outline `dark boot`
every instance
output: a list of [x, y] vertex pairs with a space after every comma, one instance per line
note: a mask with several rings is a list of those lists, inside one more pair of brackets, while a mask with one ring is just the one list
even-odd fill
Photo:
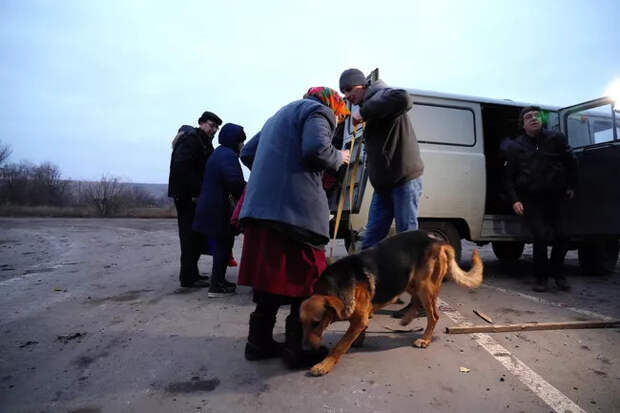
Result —
[[536, 278], [536, 283], [532, 289], [533, 291], [538, 292], [547, 292], [548, 290], [547, 281], [547, 277], [540, 277], [540, 276]]
[[305, 350], [302, 348], [303, 334], [303, 328], [298, 317], [290, 315], [286, 318], [285, 329], [285, 342], [282, 354], [282, 358], [289, 369], [299, 369], [308, 368], [322, 361], [327, 356], [328, 352], [327, 348], [322, 346], [317, 350]]
[[245, 356], [246, 360], [252, 361], [280, 357], [282, 353], [282, 344], [275, 341], [272, 335], [275, 322], [275, 315], [270, 317], [264, 314], [255, 311], [250, 316], [248, 341], [245, 348]]
[[555, 282], [557, 286], [558, 289], [562, 291], [570, 291], [571, 288], [566, 279], [563, 275], [557, 275], [559, 276], [555, 276]]

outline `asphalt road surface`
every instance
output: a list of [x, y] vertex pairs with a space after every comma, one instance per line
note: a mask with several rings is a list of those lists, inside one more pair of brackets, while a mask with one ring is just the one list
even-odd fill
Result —
[[[0, 219], [0, 412], [410, 412], [620, 412], [620, 328], [541, 331], [451, 335], [443, 329], [463, 323], [486, 324], [472, 310], [482, 311], [499, 324], [512, 323], [619, 319], [620, 269], [608, 276], [581, 275], [575, 252], [570, 252], [565, 265], [572, 292], [532, 293], [531, 248], [518, 264], [507, 269], [497, 261], [488, 245], [480, 249], [485, 265], [485, 281], [479, 289], [470, 291], [447, 281], [441, 289], [440, 319], [431, 346], [422, 350], [410, 345], [422, 332], [393, 332], [399, 323], [383, 310], [372, 318], [364, 347], [350, 350], [326, 377], [309, 377], [306, 371], [287, 371], [279, 360], [248, 362], [242, 356], [253, 306], [249, 288], [239, 287], [236, 296], [208, 300], [206, 289], [181, 289], [178, 284], [178, 240], [175, 220], [109, 219]], [[334, 344], [348, 325], [338, 321], [325, 335], [327, 345]], [[276, 339], [283, 341], [286, 307], [280, 311], [275, 331]], [[468, 268], [473, 244], [464, 243], [462, 267]], [[200, 264], [201, 272], [210, 274], [211, 258], [203, 255]], [[238, 268], [228, 268], [227, 279], [235, 282]], [[234, 257], [241, 258], [241, 239], [236, 240]], [[426, 326], [420, 317], [409, 326], [415, 329]], [[343, 245], [337, 244], [337, 254], [344, 255]]]

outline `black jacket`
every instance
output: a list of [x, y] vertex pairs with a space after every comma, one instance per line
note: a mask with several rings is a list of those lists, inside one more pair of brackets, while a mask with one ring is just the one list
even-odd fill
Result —
[[525, 134], [519, 136], [506, 144], [505, 150], [507, 159], [504, 178], [506, 193], [511, 204], [529, 197], [538, 197], [561, 198], [567, 189], [576, 189], [578, 174], [578, 167], [576, 158], [568, 144], [566, 136], [558, 132], [543, 129], [538, 137], [531, 137]]
[[369, 87], [360, 108], [360, 113], [366, 123], [364, 134], [365, 145], [368, 157], [367, 162], [368, 173], [372, 186], [378, 191], [388, 191], [400, 184], [422, 175], [424, 166], [420, 155], [419, 146], [411, 122], [407, 113], [414, 105], [410, 96], [404, 89], [394, 89], [387, 87], [383, 81], [378, 80]]
[[209, 157], [214, 150], [211, 140], [200, 128], [194, 128], [184, 125], [179, 130], [180, 134], [175, 140], [173, 150], [171, 157], [168, 190], [168, 196], [178, 199], [197, 197], [200, 193], [205, 165]]

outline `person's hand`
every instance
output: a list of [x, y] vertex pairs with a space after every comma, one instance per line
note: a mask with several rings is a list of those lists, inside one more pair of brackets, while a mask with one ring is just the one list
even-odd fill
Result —
[[353, 125], [355, 126], [364, 121], [360, 113], [358, 112], [356, 112], [351, 115]]
[[523, 202], [518, 201], [514, 203], [513, 203], [512, 207], [514, 211], [517, 215], [522, 216], [524, 212], [524, 207], [522, 203]]
[[350, 152], [347, 148], [347, 150], [341, 150], [339, 151], [342, 157], [343, 161], [343, 163], [348, 164], [350, 161]]
[[572, 189], [567, 189], [566, 192], [566, 197], [568, 200], [572, 200], [573, 199], [575, 195], [575, 191]]

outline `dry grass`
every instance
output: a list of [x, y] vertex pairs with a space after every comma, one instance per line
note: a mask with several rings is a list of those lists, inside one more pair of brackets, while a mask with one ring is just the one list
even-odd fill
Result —
[[130, 217], [143, 218], [177, 218], [175, 206], [173, 206], [166, 208], [134, 208], [126, 210], [124, 216]]
[[[86, 206], [69, 206], [65, 207], [47, 206], [21, 206], [5, 204], [0, 206], [0, 216], [11, 217], [76, 217], [80, 218], [99, 217], [94, 208]], [[166, 208], [135, 208], [127, 209], [113, 215], [114, 217], [151, 218], [176, 218], [176, 211], [174, 206]]]

